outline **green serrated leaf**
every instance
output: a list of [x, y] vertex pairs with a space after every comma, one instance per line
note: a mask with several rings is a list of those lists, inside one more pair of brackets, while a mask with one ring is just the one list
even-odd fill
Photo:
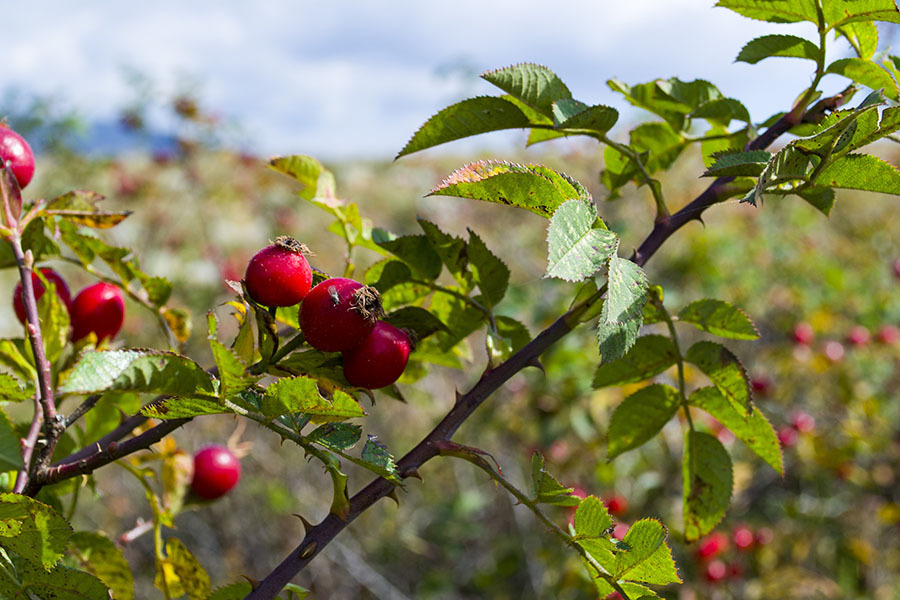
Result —
[[[293, 178], [302, 185], [299, 195], [305, 199], [311, 201], [315, 198], [333, 198], [335, 189], [334, 176], [316, 159], [310, 156], [295, 155], [291, 156], [277, 157], [270, 159], [269, 166], [274, 170]], [[320, 202], [321, 207], [336, 216], [337, 212], [335, 204]]]
[[670, 547], [665, 542], [658, 547], [654, 553], [630, 570], [627, 576], [629, 580], [656, 585], [666, 585], [672, 583], [682, 583], [681, 577], [680, 579]]
[[383, 320], [399, 328], [409, 330], [413, 332], [417, 341], [421, 341], [438, 332], [450, 330], [434, 315], [425, 309], [418, 307], [404, 307], [385, 315]]
[[814, 23], [818, 22], [816, 6], [813, 0], [719, 0], [715, 6], [727, 8], [743, 16], [753, 19], [776, 23], [790, 23], [806, 21]]
[[[439, 291], [434, 293], [429, 308], [430, 312], [440, 320], [447, 328], [446, 332], [442, 331], [435, 335], [435, 339], [438, 343], [440, 349], [445, 352], [449, 350], [480, 327], [486, 320], [487, 316], [483, 311], [466, 302], [454, 294]], [[457, 288], [450, 288], [450, 291], [457, 291]]]
[[608, 362], [622, 357], [634, 344], [643, 321], [643, 309], [649, 284], [643, 270], [635, 263], [619, 257], [614, 251], [609, 260], [607, 280], [608, 288], [604, 301], [598, 326], [598, 341], [603, 363]]
[[716, 437], [709, 434], [689, 429], [686, 433], [683, 463], [683, 508], [684, 534], [687, 541], [695, 541], [713, 529], [722, 519], [729, 505], [733, 487], [732, 465], [728, 453]]
[[167, 398], [144, 407], [140, 409], [141, 414], [147, 417], [166, 420], [173, 419], [191, 418], [197, 416], [217, 414], [225, 414], [233, 412], [217, 400], [209, 400], [200, 398], [180, 397]]
[[595, 373], [592, 384], [595, 389], [610, 386], [634, 383], [648, 379], [657, 375], [674, 365], [677, 361], [677, 352], [670, 338], [660, 335], [645, 335], [637, 339], [634, 345], [625, 356], [617, 360], [600, 365]]
[[719, 390], [713, 387], [704, 387], [693, 391], [689, 399], [689, 403], [707, 412], [747, 445], [754, 452], [781, 474], [783, 474], [783, 461], [781, 448], [775, 431], [771, 424], [757, 407], [751, 404], [751, 412], [749, 416], [745, 416], [740, 413], [724, 398]]
[[886, 193], [896, 195], [900, 194], [900, 171], [890, 163], [871, 155], [848, 154], [839, 158], [822, 170], [816, 180], [816, 185]]
[[374, 435], [369, 435], [361, 454], [362, 463], [357, 463], [382, 476], [393, 480], [397, 480], [396, 464], [393, 457], [384, 444], [379, 441]]
[[649, 558], [665, 543], [667, 532], [664, 526], [658, 521], [654, 519], [641, 519], [630, 526], [622, 542], [628, 549], [617, 552], [615, 558], [615, 567], [612, 575], [617, 581], [626, 577], [630, 571]]
[[103, 583], [92, 574], [58, 565], [49, 570], [45, 570], [25, 564], [19, 573], [23, 595], [17, 596], [15, 600], [36, 598], [58, 600], [109, 600], [109, 590]]
[[752, 40], [745, 45], [736, 58], [736, 62], [743, 62], [754, 64], [766, 58], [773, 57], [792, 57], [808, 59], [817, 61], [821, 53], [819, 48], [807, 39], [791, 35], [765, 35]]
[[261, 410], [267, 416], [273, 417], [289, 413], [304, 413], [312, 415], [317, 422], [346, 419], [365, 416], [365, 412], [354, 398], [341, 390], [334, 390], [332, 400], [325, 399], [320, 392], [315, 378], [301, 377], [283, 378], [267, 387], [262, 401]]
[[573, 186], [571, 180], [563, 175], [537, 165], [520, 165], [503, 161], [478, 161], [467, 165], [454, 172], [429, 194], [462, 197], [519, 207], [549, 218], [558, 207], [567, 200], [581, 197], [583, 188], [579, 189]]
[[308, 440], [317, 443], [330, 449], [343, 450], [350, 448], [358, 442], [361, 436], [361, 426], [345, 423], [326, 423], [311, 432], [307, 437]]
[[845, 24], [870, 21], [882, 21], [894, 23], [900, 23], [900, 12], [897, 8], [894, 0], [858, 0], [846, 1], [839, 2], [824, 2], [823, 6], [826, 23], [833, 28], [843, 27]]
[[462, 239], [441, 231], [438, 226], [420, 217], [417, 221], [423, 230], [429, 243], [455, 280], [467, 293], [472, 287], [472, 276], [468, 269], [467, 243]]
[[62, 354], [68, 344], [70, 321], [68, 309], [56, 292], [56, 288], [54, 282], [47, 280], [39, 269], [34, 272], [39, 276], [46, 291], [38, 300], [38, 313], [44, 345], [45, 355], [50, 364], [54, 364]]
[[724, 126], [729, 125], [732, 120], [736, 120], [749, 123], [750, 119], [749, 111], [740, 101], [733, 98], [715, 98], [702, 104], [689, 114], [693, 118], [702, 118], [714, 123]]
[[528, 127], [530, 123], [529, 118], [514, 104], [502, 98], [496, 97], [482, 96], [461, 101], [445, 108], [427, 120], [398, 154], [397, 158], [448, 142], [492, 131]]
[[61, 558], [73, 530], [67, 521], [50, 507], [29, 497], [10, 493], [0, 493], [0, 546], [13, 551], [28, 561], [49, 570]]
[[830, 188], [812, 188], [796, 193], [802, 198], [826, 216], [830, 216], [830, 212], [834, 205], [836, 195], [834, 189]]
[[578, 506], [580, 499], [572, 495], [573, 489], [565, 487], [552, 475], [544, 469], [545, 462], [542, 454], [535, 451], [532, 455], [532, 491], [536, 502], [552, 505], [563, 506]]
[[857, 51], [859, 58], [866, 59], [871, 59], [877, 50], [878, 42], [878, 31], [874, 22], [868, 21], [858, 21], [843, 25], [836, 30], [846, 38], [853, 48]]
[[116, 600], [130, 600], [134, 598], [134, 582], [131, 570], [120, 549], [109, 539], [99, 533], [87, 531], [74, 533], [70, 541], [69, 551], [74, 555], [82, 567], [103, 582], [113, 593]]
[[24, 467], [24, 465], [21, 453], [22, 449], [19, 442], [19, 438], [14, 431], [11, 421], [4, 411], [0, 408], [0, 472], [18, 470]]
[[616, 234], [608, 230], [597, 218], [596, 210], [592, 204], [587, 204], [579, 200], [570, 200], [561, 205], [554, 213], [551, 219], [547, 237], [548, 249], [548, 265], [545, 277], [554, 277], [569, 281], [581, 281], [592, 275], [604, 265], [618, 246]]
[[[60, 255], [59, 245], [51, 238], [47, 236], [45, 229], [45, 220], [41, 218], [35, 218], [26, 227], [22, 237], [23, 250], [32, 252], [34, 262], [38, 263], [45, 258]], [[6, 268], [15, 267], [17, 263], [11, 244], [4, 243], [0, 245], [0, 268]]]
[[166, 547], [167, 561], [172, 567], [181, 587], [191, 600], [206, 600], [211, 593], [210, 577], [200, 563], [181, 541], [174, 537], [167, 540]]
[[210, 338], [209, 343], [218, 370], [219, 390], [219, 398], [229, 399], [244, 389], [257, 383], [262, 377], [247, 373], [246, 366], [236, 354], [217, 340]]
[[500, 303], [504, 296], [508, 287], [510, 273], [508, 268], [504, 262], [490, 251], [482, 240], [472, 229], [468, 229], [469, 239], [467, 250], [469, 265], [473, 272], [474, 282], [478, 287], [481, 293], [482, 299], [487, 306], [492, 307]]
[[584, 539], [589, 538], [606, 537], [606, 532], [612, 525], [612, 520], [605, 505], [601, 499], [595, 496], [591, 495], [581, 500], [579, 504], [572, 523], [576, 533], [576, 539], [580, 538]]
[[7, 373], [0, 373], [0, 401], [5, 402], [20, 402], [32, 398], [34, 391], [31, 387], [23, 387], [18, 379]]
[[93, 351], [85, 353], [75, 366], [59, 389], [59, 394], [93, 394], [111, 390], [124, 390], [148, 393], [195, 397], [215, 397], [215, 388], [212, 378], [196, 363], [189, 358], [172, 353], [150, 350], [119, 350], [115, 351]]
[[207, 600], [241, 600], [251, 593], [253, 589], [252, 585], [248, 581], [244, 581], [223, 586], [214, 590]]
[[611, 460], [623, 452], [639, 447], [654, 437], [676, 413], [681, 403], [678, 391], [665, 384], [654, 384], [639, 390], [622, 401], [614, 412], [610, 420], [608, 435], [609, 439], [608, 459]]
[[739, 414], [749, 416], [751, 396], [749, 378], [740, 360], [729, 350], [720, 344], [707, 341], [702, 341], [694, 344], [685, 355], [685, 359], [698, 367], [713, 383]]
[[571, 92], [558, 76], [549, 69], [541, 65], [530, 63], [521, 63], [504, 68], [485, 72], [481, 77], [511, 95], [532, 107], [547, 117], [553, 117], [552, 105], [555, 101], [572, 98]]
[[578, 132], [596, 133], [605, 134], [616, 124], [619, 114], [617, 110], [611, 107], [603, 105], [597, 105], [584, 108], [572, 114], [557, 124], [556, 128], [560, 130], [570, 130]]
[[750, 340], [759, 338], [759, 333], [747, 314], [741, 310], [723, 301], [714, 299], [704, 299], [693, 302], [681, 310], [678, 314], [678, 319], [691, 324], [703, 331], [725, 338]]
[[840, 75], [848, 78], [862, 85], [875, 90], [883, 89], [884, 95], [896, 101], [900, 93], [897, 83], [887, 71], [877, 64], [869, 60], [857, 58], [845, 58], [834, 61], [827, 67], [826, 72]]
[[21, 350], [25, 348], [24, 340], [19, 339], [0, 339], [0, 363], [10, 368], [21, 379], [27, 381], [34, 381], [36, 377], [36, 373], [30, 353], [27, 354]]
[[[372, 234], [378, 245], [398, 258], [410, 268], [412, 272], [420, 278], [430, 281], [434, 280], [440, 275], [442, 268], [441, 258], [431, 245], [425, 235], [393, 236], [382, 230], [377, 230]], [[382, 278], [387, 277], [390, 285], [384, 284], [385, 290], [409, 279], [404, 274], [397, 275], [397, 266], [391, 267], [390, 261], [385, 266], [380, 274]], [[393, 272], [388, 272], [389, 268], [393, 268]]]
[[727, 152], [713, 155], [714, 162], [701, 176], [708, 177], [737, 176], [759, 176], [772, 157], [771, 153], [764, 151], [750, 151], [746, 152]]

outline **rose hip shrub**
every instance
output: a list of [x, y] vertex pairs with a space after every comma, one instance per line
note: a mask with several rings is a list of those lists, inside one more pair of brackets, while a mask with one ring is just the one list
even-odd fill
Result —
[[[80, 416], [58, 444], [63, 459], [120, 426], [118, 408], [151, 417], [110, 448], [78, 458], [102, 463], [170, 426], [175, 433], [146, 452], [123, 455], [123, 481], [110, 481], [105, 468], [90, 480], [130, 497], [133, 508], [114, 531], [128, 533], [138, 517], [157, 526], [162, 547], [138, 553], [155, 535], [126, 546], [128, 555], [150, 555], [138, 597], [155, 597], [154, 573], [184, 571], [185, 547], [223, 584], [244, 572], [260, 582], [282, 557], [272, 545], [290, 549], [291, 561], [315, 552], [291, 512], [316, 525], [326, 513], [328, 528], [346, 529], [369, 566], [411, 596], [517, 597], [527, 593], [592, 598], [613, 594], [569, 567], [582, 564], [519, 497], [506, 503], [497, 484], [501, 476], [567, 535], [568, 511], [578, 504], [571, 526], [634, 542], [652, 517], [665, 525], [680, 577], [698, 598], [727, 592], [737, 597], [777, 597], [784, 583], [832, 597], [886, 595], [899, 583], [858, 540], [890, 555], [898, 549], [890, 499], [897, 454], [892, 398], [897, 348], [883, 341], [844, 346], [840, 362], [829, 357], [825, 344], [846, 339], [857, 324], [872, 332], [898, 323], [897, 284], [892, 271], [898, 228], [881, 199], [839, 191], [835, 205], [820, 188], [805, 197], [782, 194], [792, 183], [776, 176], [761, 208], [740, 204], [738, 195], [671, 220], [645, 212], [666, 203], [672, 215], [706, 188], [698, 173], [714, 166], [712, 151], [744, 148], [767, 115], [755, 116], [752, 131], [737, 116], [702, 117], [736, 105], [699, 83], [664, 80], [613, 89], [664, 114], [627, 133], [620, 122], [610, 139], [630, 141], [628, 147], [606, 145], [600, 188], [596, 154], [507, 156], [515, 166], [483, 163], [464, 169], [417, 209], [425, 218], [413, 225], [408, 202], [392, 216], [375, 215], [383, 230], [365, 222], [350, 199], [368, 203], [381, 184], [393, 198], [416, 198], [424, 189], [401, 192], [372, 180], [427, 180], [434, 187], [452, 170], [436, 167], [414, 178], [409, 160], [359, 176], [359, 167], [336, 166], [339, 194], [330, 173], [300, 156], [273, 162], [311, 205], [286, 198], [276, 211], [261, 202], [273, 173], [235, 167], [244, 161], [188, 143], [173, 163], [128, 166], [143, 177], [129, 201], [164, 199], [158, 215], [133, 215], [155, 243], [121, 258], [66, 224], [57, 233], [94, 250], [97, 269], [128, 286], [130, 303], [144, 315], [111, 342], [129, 362], [117, 386], [141, 386], [142, 392], [104, 390], [95, 408]], [[301, 338], [297, 309], [257, 310], [235, 282], [257, 250], [282, 233], [298, 237], [312, 248], [317, 269], [376, 287], [384, 300], [386, 322], [415, 330], [420, 340], [405, 369], [404, 383], [368, 395], [347, 385], [342, 354], [313, 348]], [[626, 276], [633, 250], [645, 251], [642, 223], [660, 222], [656, 240], [670, 223], [702, 212], [706, 228], [689, 225], [645, 267], [649, 285], [636, 347], [664, 359], [660, 373], [604, 386], [623, 367], [596, 345], [609, 316], [598, 305], [590, 321], [526, 359], [519, 352], [542, 331], [542, 341], [564, 329], [551, 324], [579, 298], [601, 297], [608, 270]], [[227, 498], [198, 512], [178, 513], [190, 477], [175, 441], [212, 427], [225, 437], [237, 419], [259, 418], [245, 479]], [[740, 439], [719, 441], [704, 413], [715, 410], [722, 372], [705, 373], [732, 355], [751, 373], [777, 383], [754, 400], [753, 415], [797, 434], [779, 476], [776, 457]], [[432, 440], [422, 448], [445, 456], [419, 471], [406, 471], [400, 508], [357, 511], [361, 499], [347, 505], [343, 477], [351, 478], [350, 493], [368, 488], [357, 467], [391, 475], [386, 455], [416, 446], [448, 411], [458, 414], [519, 359], [531, 367], [514, 376], [449, 440]], [[553, 215], [527, 214], [447, 199], [486, 174], [517, 181], [539, 156], [555, 186], [573, 185], [557, 171], [587, 183], [593, 198], [624, 197], [598, 209], [562, 202]], [[691, 524], [680, 509], [686, 496], [683, 457], [691, 452], [729, 466], [735, 483], [729, 509]], [[615, 259], [580, 287], [552, 279], [575, 278], [561, 239], [547, 234], [564, 220], [600, 249], [613, 240], [598, 220], [615, 230], [629, 223]], [[211, 190], [225, 180], [236, 189], [228, 210], [196, 208], [214, 232], [227, 217], [242, 234], [211, 240], [177, 210], [187, 196], [203, 197], [198, 186], [160, 194], [174, 180], [204, 186], [201, 165], [226, 161], [206, 182]], [[357, 597], [373, 593], [347, 576], [340, 561], [315, 558], [297, 580], [324, 596]], [[675, 409], [639, 447], [624, 442], [621, 409], [650, 402]], [[705, 564], [696, 560], [697, 543], [684, 538], [732, 531], [739, 523], [768, 537], [743, 551], [734, 543]], [[798, 119], [797, 139], [809, 139], [846, 117], [865, 129], [876, 115], [860, 93], [838, 113]], [[665, 160], [644, 164], [663, 192], [661, 202], [642, 178], [628, 151], [653, 160], [656, 135], [669, 135], [677, 151], [696, 154], [667, 172]], [[559, 98], [543, 107], [536, 98], [518, 99], [539, 122], [534, 139], [566, 129], [564, 117], [582, 105]], [[104, 505], [80, 490], [70, 559], [85, 555], [85, 529], [107, 517]], [[85, 366], [59, 379], [61, 412], [70, 416], [94, 391]], [[42, 502], [67, 515], [81, 466], [62, 469], [70, 478], [43, 486]], [[603, 519], [601, 494], [612, 489], [628, 498], [627, 522]], [[763, 179], [754, 155], [731, 158], [746, 171], [724, 189], [732, 192]], [[313, 204], [334, 220], [341, 239], [315, 239], [326, 229], [307, 225]], [[516, 106], [516, 77], [488, 74], [502, 88], [491, 104]], [[174, 249], [221, 269], [222, 277], [205, 278], [197, 262], [164, 260]], [[798, 407], [816, 416], [815, 428], [799, 435], [790, 418]], [[147, 265], [172, 265], [173, 290], [131, 260]], [[611, 114], [595, 106], [568, 126], [608, 123]], [[195, 335], [179, 341], [176, 331], [183, 306], [194, 317]], [[577, 482], [598, 494], [577, 500], [552, 482]], [[791, 333], [798, 322], [809, 323], [816, 336], [806, 344], [794, 344]], [[117, 240], [119, 227], [96, 234], [111, 247], [132, 245], [139, 235]], [[531, 462], [532, 449], [547, 450], [567, 446], [544, 463]], [[634, 318], [613, 292], [602, 305]], [[873, 39], [862, 32], [852, 42], [864, 57]], [[193, 177], [155, 176], [154, 169], [183, 169]], [[357, 415], [348, 423], [320, 413], [339, 410]], [[51, 360], [61, 368], [69, 365], [70, 345]], [[703, 298], [720, 298], [749, 315], [745, 321], [733, 310]], [[690, 106], [698, 86], [712, 106]], [[492, 456], [504, 472], [473, 476], [471, 469], [491, 470]], [[169, 358], [182, 342], [187, 354], [197, 362]], [[675, 584], [654, 590], [669, 598], [682, 592]], [[185, 410], [209, 415], [183, 424]], [[69, 260], [83, 261], [69, 245], [60, 240]], [[716, 419], [716, 426], [741, 431], [734, 421]], [[205, 380], [200, 371], [215, 364], [220, 373]], [[445, 457], [474, 463], [442, 467]], [[871, 519], [849, 519], [863, 505]], [[96, 216], [122, 207], [113, 199]], [[682, 384], [693, 408], [680, 404]], [[546, 576], [535, 583], [535, 559]], [[476, 104], [454, 108], [455, 119]], [[273, 224], [254, 228], [261, 214]], [[678, 352], [664, 341], [678, 335]], [[581, 197], [575, 187], [560, 200]], [[78, 285], [96, 283], [87, 272]], [[176, 519], [178, 531], [159, 524]], [[839, 79], [840, 62], [827, 77]]]

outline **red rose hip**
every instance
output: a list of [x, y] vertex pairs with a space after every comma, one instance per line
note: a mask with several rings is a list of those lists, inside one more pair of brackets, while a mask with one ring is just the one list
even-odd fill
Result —
[[33, 151], [25, 139], [20, 135], [8, 127], [0, 126], [0, 159], [8, 163], [10, 169], [17, 181], [20, 188], [25, 188], [31, 181], [34, 173], [35, 163]]
[[310, 291], [312, 280], [312, 270], [304, 255], [307, 251], [304, 245], [289, 236], [280, 236], [273, 244], [262, 249], [252, 258], [247, 266], [245, 277], [247, 292], [253, 300], [262, 305], [270, 307], [279, 307], [292, 306], [302, 301]]
[[[48, 268], [42, 268], [41, 273], [46, 279], [54, 284], [56, 292], [59, 297], [69, 310], [71, 309], [71, 295], [67, 284], [58, 273]], [[24, 324], [26, 321], [26, 308], [24, 302], [24, 297], [21, 280], [14, 289], [13, 302], [14, 311], [20, 322]], [[32, 272], [32, 283], [34, 291], [35, 300], [39, 301], [45, 291], [44, 285], [36, 274]]]
[[121, 290], [117, 286], [103, 282], [99, 282], [83, 289], [72, 302], [70, 314], [73, 330], [73, 341], [78, 341], [92, 332], [96, 334], [98, 342], [106, 338], [113, 338], [120, 331], [124, 318], [124, 302]]
[[344, 360], [343, 371], [346, 378], [352, 385], [372, 389], [384, 387], [392, 384], [401, 376], [406, 366], [413, 345], [406, 332], [386, 322], [378, 322], [374, 329], [361, 345], [344, 352], [343, 356]]
[[241, 473], [240, 461], [226, 448], [217, 444], [203, 448], [194, 455], [194, 471], [191, 486], [194, 493], [204, 499], [211, 500], [221, 497], [229, 491], [238, 483]]
[[383, 315], [379, 293], [373, 288], [345, 278], [333, 278], [324, 281], [315, 286], [304, 299], [299, 311], [299, 324], [307, 342], [316, 349], [328, 352], [348, 350], [363, 343], [373, 330], [378, 319]]

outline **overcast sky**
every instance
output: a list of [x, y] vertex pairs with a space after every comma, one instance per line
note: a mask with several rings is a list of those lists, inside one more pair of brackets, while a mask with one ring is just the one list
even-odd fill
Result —
[[[392, 157], [430, 115], [452, 102], [477, 93], [500, 93], [468, 74], [525, 61], [543, 63], [559, 74], [577, 98], [591, 104], [606, 103], [624, 110], [626, 103], [607, 89], [606, 80], [614, 77], [633, 84], [659, 77], [708, 78], [727, 95], [744, 99], [756, 121], [788, 107], [810, 77], [812, 62], [793, 59], [770, 59], [754, 66], [732, 62], [745, 42], [767, 33], [815, 34], [812, 24], [772, 25], [746, 19], [714, 5], [712, 0], [557, 0], [553, 3], [516, 0], [456, 0], [452, 2], [274, 1], [245, 2], [177, 1], [80, 3], [59, 0], [17, 4], [5, 17], [0, 89], [52, 95], [90, 120], [110, 120], [135, 94], [123, 73], [134, 70], [148, 76], [163, 95], [194, 81], [205, 104], [241, 125], [247, 148], [263, 154], [302, 153], [328, 158], [350, 156]], [[518, 133], [493, 138], [493, 143], [525, 139]], [[826, 77], [826, 88], [839, 90], [840, 79]]]

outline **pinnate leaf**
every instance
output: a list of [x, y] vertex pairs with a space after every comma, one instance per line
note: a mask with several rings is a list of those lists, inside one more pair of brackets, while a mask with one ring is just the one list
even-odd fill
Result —
[[398, 153], [397, 158], [428, 148], [452, 141], [488, 132], [507, 129], [527, 127], [530, 123], [528, 117], [514, 104], [502, 98], [496, 97], [482, 96], [461, 101], [445, 108], [430, 118], [412, 137], [403, 149]]
[[485, 72], [481, 77], [511, 95], [532, 107], [547, 117], [553, 117], [553, 103], [562, 99], [569, 99], [573, 96], [567, 87], [558, 76], [545, 66], [531, 63], [521, 63], [504, 68]]
[[768, 57], [793, 57], [817, 60], [821, 52], [819, 48], [807, 39], [791, 35], [766, 35], [754, 39], [747, 43], [742, 49], [735, 60], [752, 64], [756, 63]]
[[313, 415], [313, 420], [319, 422], [336, 421], [365, 416], [364, 410], [352, 396], [340, 390], [334, 390], [332, 400], [328, 400], [320, 393], [315, 379], [301, 376], [290, 378], [283, 378], [267, 387], [261, 405], [261, 410], [265, 415], [273, 417], [289, 413], [302, 413]]
[[71, 539], [69, 550], [86, 570], [103, 582], [114, 594], [115, 600], [131, 600], [134, 596], [134, 582], [131, 570], [121, 551], [110, 539], [96, 532], [82, 531], [74, 534]]
[[608, 456], [610, 460], [626, 451], [639, 447], [654, 437], [676, 413], [680, 403], [679, 393], [673, 388], [662, 384], [654, 384], [643, 388], [626, 398], [615, 410], [610, 420]]
[[720, 344], [706, 341], [702, 341], [694, 344], [685, 355], [686, 360], [694, 364], [705, 374], [739, 414], [749, 417], [751, 396], [749, 380], [745, 369], [737, 357], [729, 350]]
[[783, 475], [783, 461], [781, 448], [775, 430], [765, 416], [756, 406], [751, 404], [751, 412], [749, 416], [745, 416], [740, 413], [724, 398], [719, 390], [714, 387], [703, 387], [694, 391], [689, 398], [689, 403], [707, 412], [747, 445], [754, 452], [777, 471]]
[[646, 335], [638, 338], [634, 345], [625, 356], [617, 360], [605, 363], [599, 366], [593, 378], [593, 387], [598, 388], [642, 381], [663, 372], [677, 362], [677, 354], [673, 343], [670, 338], [660, 335]]
[[197, 363], [186, 357], [172, 353], [143, 349], [139, 350], [93, 351], [85, 353], [59, 389], [59, 394], [93, 394], [111, 390], [121, 390], [178, 396], [203, 397], [215, 397], [213, 379]]
[[542, 454], [535, 451], [532, 455], [532, 488], [535, 500], [539, 503], [562, 506], [575, 506], [579, 505], [579, 498], [572, 496], [573, 488], [565, 487], [552, 475], [544, 469], [545, 460]]
[[49, 506], [24, 495], [8, 493], [0, 493], [0, 545], [15, 552], [29, 562], [49, 570], [61, 557], [72, 534], [72, 530], [67, 521]]
[[592, 275], [604, 265], [617, 247], [617, 236], [598, 221], [596, 211], [593, 204], [587, 204], [579, 200], [570, 200], [561, 205], [553, 214], [548, 231], [548, 266], [546, 276], [559, 278], [568, 281], [580, 281]]
[[683, 461], [683, 517], [685, 538], [689, 541], [695, 541], [710, 531], [721, 521], [730, 502], [733, 486], [732, 464], [728, 453], [715, 436], [694, 430], [688, 430], [686, 434]]
[[693, 302], [680, 311], [678, 315], [679, 320], [690, 323], [699, 329], [718, 336], [733, 339], [753, 340], [759, 338], [759, 334], [749, 317], [741, 310], [721, 300], [709, 299], [704, 299]]
[[446, 178], [440, 185], [431, 191], [429, 195], [443, 195], [474, 199], [519, 207], [550, 219], [556, 209], [567, 200], [585, 197], [587, 193], [585, 188], [566, 175], [538, 165], [523, 165], [502, 161], [488, 161], [471, 163], [459, 169]]

